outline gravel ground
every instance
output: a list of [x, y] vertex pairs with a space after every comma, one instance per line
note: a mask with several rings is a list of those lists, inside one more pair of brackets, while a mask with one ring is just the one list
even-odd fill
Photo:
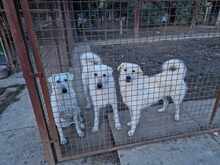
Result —
[[[126, 44], [122, 45], [100, 46], [92, 46], [92, 50], [101, 56], [105, 64], [110, 65], [116, 71], [117, 66], [122, 62], [130, 62], [139, 64], [147, 75], [153, 75], [160, 72], [163, 62], [172, 58], [176, 58], [180, 59], [184, 61], [188, 69], [186, 79], [189, 88], [185, 99], [189, 100], [194, 99], [200, 99], [204, 98], [213, 97], [218, 84], [220, 83], [220, 77], [219, 73], [220, 67], [220, 38], [210, 38], [208, 39], [180, 40], [181, 41], [165, 41], [142, 44]], [[115, 71], [115, 77], [118, 78], [118, 73]]]

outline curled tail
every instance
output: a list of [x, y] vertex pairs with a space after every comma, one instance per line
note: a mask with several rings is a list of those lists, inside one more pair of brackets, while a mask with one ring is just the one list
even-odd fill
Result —
[[185, 78], [187, 70], [186, 66], [183, 61], [182, 61], [178, 59], [173, 59], [169, 60], [163, 63], [162, 68], [163, 71], [169, 71], [174, 73], [175, 74], [179, 75], [183, 78]]

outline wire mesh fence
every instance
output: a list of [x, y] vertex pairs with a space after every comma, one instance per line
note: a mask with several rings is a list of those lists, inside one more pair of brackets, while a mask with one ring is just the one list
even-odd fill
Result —
[[[10, 32], [8, 23], [7, 22], [6, 15], [5, 15], [2, 2], [0, 0], [0, 20], [0, 36], [2, 44], [4, 47], [5, 48], [6, 60], [8, 66], [11, 71], [16, 71], [18, 68], [19, 67], [17, 62], [18, 62], [16, 57], [14, 43]], [[2, 64], [2, 60], [1, 58], [1, 62]]]
[[[202, 131], [211, 128], [218, 128], [220, 115], [217, 111], [210, 126], [210, 117], [219, 108], [214, 106], [219, 88], [220, 78], [218, 71], [220, 62], [220, 1], [216, 0], [181, 0], [149, 0], [130, 1], [122, 0], [114, 0], [110, 1], [104, 0], [95, 1], [91, 0], [56, 0], [40, 1], [30, 0], [29, 5], [33, 23], [33, 30], [37, 35], [38, 44], [48, 83], [50, 98], [53, 114], [59, 138], [59, 145], [62, 157], [71, 157], [112, 150], [115, 148], [160, 138], [170, 137]], [[25, 33], [27, 32], [26, 25], [22, 21], [22, 11], [18, 5], [18, 11], [21, 11], [20, 18]]]

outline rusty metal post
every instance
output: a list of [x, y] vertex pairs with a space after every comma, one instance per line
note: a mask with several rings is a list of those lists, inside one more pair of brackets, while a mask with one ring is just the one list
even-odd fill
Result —
[[209, 122], [209, 126], [211, 126], [215, 117], [216, 113], [217, 113], [220, 102], [220, 90], [218, 90], [217, 93], [217, 95], [213, 109], [211, 114]]
[[13, 0], [4, 0], [3, 3], [6, 13], [13, 39], [14, 39], [16, 50], [20, 60], [21, 69], [22, 69], [24, 77], [26, 81], [27, 86], [29, 93], [30, 98], [32, 103], [33, 109], [41, 138], [42, 140], [46, 158], [48, 160], [49, 164], [55, 164], [55, 156], [52, 148], [49, 134], [48, 129], [43, 111], [43, 108], [39, 93], [39, 91], [37, 88], [37, 84], [35, 74], [33, 68], [30, 61], [30, 57], [28, 56], [28, 52], [22, 35], [22, 31], [20, 26], [19, 25], [18, 17], [17, 17], [16, 13], [16, 9]]
[[0, 18], [0, 33], [2, 33], [3, 41], [6, 47], [6, 51], [8, 54], [6, 55], [10, 58], [9, 60], [11, 64], [11, 66], [10, 66], [12, 71], [18, 71], [20, 68], [18, 62], [18, 57], [16, 56], [14, 42], [13, 40], [10, 32], [8, 23], [6, 19], [6, 14], [4, 17]]
[[24, 18], [27, 28], [27, 33], [31, 43], [31, 45], [33, 49], [33, 53], [36, 64], [36, 68], [38, 73], [40, 73], [39, 81], [41, 86], [43, 96], [45, 104], [49, 122], [49, 129], [51, 137], [52, 142], [54, 142], [54, 147], [55, 145], [56, 152], [58, 159], [61, 157], [61, 153], [59, 145], [58, 135], [53, 115], [52, 108], [50, 102], [49, 91], [47, 85], [47, 80], [44, 71], [43, 65], [41, 59], [40, 51], [38, 43], [36, 34], [33, 30], [33, 24], [31, 15], [29, 5], [27, 0], [22, 0], [21, 3], [21, 7], [23, 12]]
[[137, 4], [134, 10], [134, 33], [135, 37], [138, 37], [139, 36], [140, 22], [140, 16], [141, 8], [142, 0], [138, 0]]

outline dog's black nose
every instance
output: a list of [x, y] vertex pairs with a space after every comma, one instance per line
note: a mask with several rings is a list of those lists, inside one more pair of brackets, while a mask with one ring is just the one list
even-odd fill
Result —
[[62, 91], [62, 93], [67, 93], [67, 89], [65, 88], [63, 88]]
[[126, 82], [130, 82], [131, 81], [131, 77], [130, 76], [126, 76]]
[[98, 83], [97, 86], [98, 89], [101, 89], [103, 87], [102, 83]]

